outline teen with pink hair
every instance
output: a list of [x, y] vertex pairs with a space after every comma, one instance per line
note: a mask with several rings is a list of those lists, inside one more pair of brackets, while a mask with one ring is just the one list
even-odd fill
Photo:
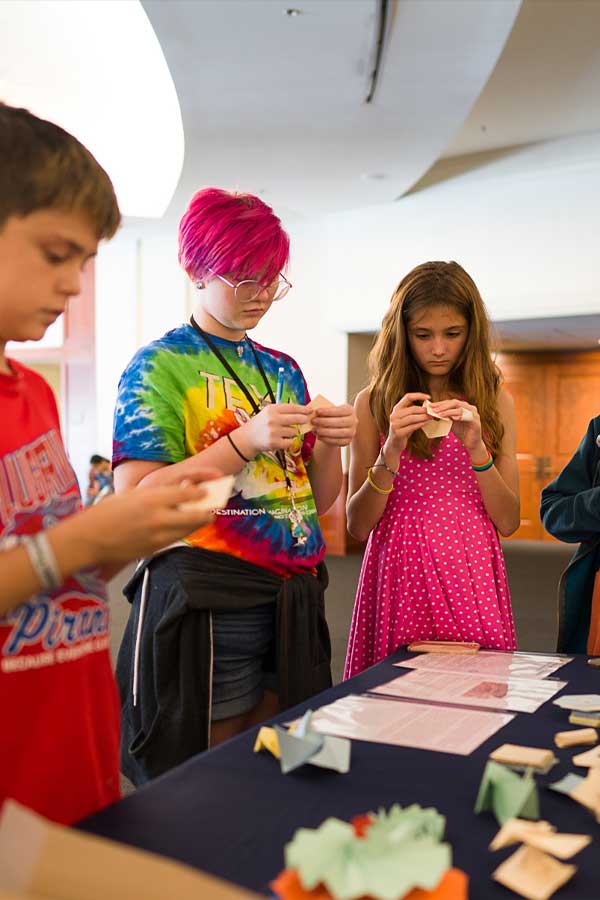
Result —
[[318, 518], [336, 499], [342, 482], [340, 447], [349, 444], [356, 426], [352, 406], [321, 408], [310, 422], [309, 395], [301, 370], [291, 356], [259, 345], [248, 336], [275, 302], [284, 298], [292, 286], [284, 274], [289, 258], [289, 239], [272, 210], [257, 197], [210, 188], [197, 192], [182, 220], [179, 234], [180, 262], [198, 290], [190, 323], [176, 328], [138, 352], [122, 376], [115, 418], [113, 465], [117, 490], [135, 485], [178, 483], [209, 464], [236, 476], [231, 498], [211, 524], [186, 537], [185, 541], [140, 567], [125, 591], [133, 606], [116, 668], [123, 701], [122, 769], [136, 784], [331, 685], [329, 639], [322, 596], [328, 580], [322, 560], [325, 548]]

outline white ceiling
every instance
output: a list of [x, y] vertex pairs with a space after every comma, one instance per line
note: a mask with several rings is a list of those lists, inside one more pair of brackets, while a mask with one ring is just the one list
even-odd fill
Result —
[[392, 2], [380, 79], [373, 103], [365, 104], [376, 39], [377, 0], [296, 0], [301, 15], [286, 16], [286, 3], [275, 0], [144, 0], [143, 4], [164, 50], [180, 99], [186, 139], [186, 159], [180, 188], [170, 209], [179, 215], [193, 190], [208, 184], [261, 193], [287, 221], [313, 217], [329, 212], [391, 201], [411, 187], [445, 150], [473, 106], [496, 63], [519, 9], [520, 0], [399, 0]]

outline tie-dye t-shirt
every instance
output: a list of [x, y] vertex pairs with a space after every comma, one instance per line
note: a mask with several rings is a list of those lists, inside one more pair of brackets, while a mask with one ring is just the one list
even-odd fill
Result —
[[[125, 460], [153, 460], [175, 464], [203, 450], [224, 435], [248, 421], [254, 411], [243, 392], [199, 334], [189, 325], [182, 325], [138, 351], [121, 377], [114, 423], [113, 466]], [[295, 528], [289, 517], [291, 506], [283, 469], [275, 452], [263, 452], [247, 463], [235, 479], [234, 490], [226, 508], [218, 512], [214, 520], [185, 539], [188, 544], [210, 550], [231, 554], [285, 576], [312, 570], [324, 555], [325, 548], [306, 467], [314, 445], [314, 435], [310, 432], [303, 438], [299, 435], [286, 455], [286, 464], [296, 506], [303, 518]], [[302, 372], [293, 358], [253, 342], [266, 376], [275, 394], [279, 367], [285, 368], [282, 401], [303, 404], [310, 400]], [[268, 401], [267, 390], [248, 341], [233, 342], [210, 335], [211, 340], [258, 403]]]

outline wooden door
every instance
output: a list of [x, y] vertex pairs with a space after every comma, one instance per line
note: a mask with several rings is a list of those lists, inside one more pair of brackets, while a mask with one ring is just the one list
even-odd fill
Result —
[[508, 389], [514, 398], [517, 418], [517, 456], [521, 486], [521, 526], [512, 538], [553, 540], [542, 527], [539, 517], [541, 491], [562, 469], [572, 456], [587, 428], [590, 419], [600, 412], [600, 351], [572, 353], [508, 353], [500, 355], [497, 361], [502, 371]]

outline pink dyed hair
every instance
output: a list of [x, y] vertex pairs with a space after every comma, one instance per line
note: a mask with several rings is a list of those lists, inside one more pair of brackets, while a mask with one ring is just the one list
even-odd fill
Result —
[[199, 190], [193, 197], [179, 225], [179, 262], [192, 279], [204, 279], [214, 274], [233, 277], [237, 279], [258, 278], [266, 283], [274, 281], [287, 265], [289, 257], [289, 237], [271, 208], [254, 195], [232, 193], [213, 187]]

